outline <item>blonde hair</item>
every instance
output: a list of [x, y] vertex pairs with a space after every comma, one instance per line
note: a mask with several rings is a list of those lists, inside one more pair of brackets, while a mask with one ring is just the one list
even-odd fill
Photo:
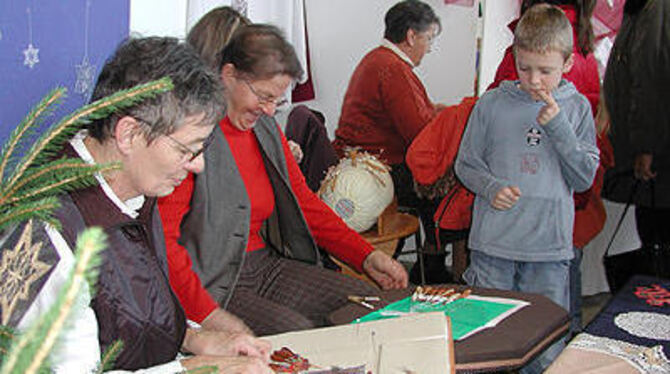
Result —
[[562, 10], [560, 8], [547, 4], [537, 4], [528, 9], [521, 18], [515, 30], [513, 43], [515, 51], [521, 49], [532, 52], [543, 53], [554, 51], [560, 52], [566, 61], [573, 52], [573, 35], [572, 26]]
[[223, 6], [213, 9], [201, 18], [191, 29], [187, 37], [187, 42], [193, 47], [203, 60], [214, 72], [218, 74], [220, 54], [234, 33], [239, 27], [249, 25], [251, 21], [229, 6]]

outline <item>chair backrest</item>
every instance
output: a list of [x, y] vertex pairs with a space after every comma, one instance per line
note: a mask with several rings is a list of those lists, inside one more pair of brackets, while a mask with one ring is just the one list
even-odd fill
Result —
[[325, 176], [328, 168], [338, 163], [338, 157], [329, 139], [325, 125], [325, 118], [320, 112], [314, 111], [304, 105], [299, 105], [291, 110], [288, 117], [285, 131], [286, 137], [300, 145], [303, 153], [303, 158], [300, 164], [300, 168], [310, 189], [315, 192], [319, 189], [321, 182]]

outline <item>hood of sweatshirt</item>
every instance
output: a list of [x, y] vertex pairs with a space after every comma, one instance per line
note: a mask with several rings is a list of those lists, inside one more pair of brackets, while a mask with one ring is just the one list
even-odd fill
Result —
[[[533, 99], [529, 93], [521, 89], [519, 79], [514, 81], [503, 81], [499, 88], [507, 93], [520, 100], [531, 102], [536, 102], [537, 100]], [[578, 92], [574, 84], [564, 79], [562, 79], [557, 88], [552, 91], [551, 93], [555, 100], [558, 101], [565, 100], [578, 93]]]

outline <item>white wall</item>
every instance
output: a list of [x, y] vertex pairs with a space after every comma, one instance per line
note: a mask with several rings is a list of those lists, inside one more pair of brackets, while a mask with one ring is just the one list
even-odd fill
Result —
[[[338, 122], [342, 100], [350, 77], [355, 67], [364, 54], [379, 44], [383, 35], [383, 16], [397, 0], [305, 0], [306, 19], [310, 46], [311, 66], [317, 99], [303, 103], [323, 112], [326, 117], [331, 138]], [[433, 44], [433, 51], [424, 58], [417, 72], [423, 81], [432, 100], [447, 104], [455, 104], [464, 97], [474, 95], [475, 48], [477, 28], [477, 7], [464, 7], [444, 4], [443, 0], [427, 0], [441, 19], [443, 30]], [[479, 93], [491, 82], [504, 50], [511, 42], [511, 34], [505, 26], [518, 14], [518, 0], [482, 0], [484, 7], [484, 20], [481, 59]], [[146, 35], [167, 35], [182, 37], [186, 34], [188, 9], [192, 2], [188, 0], [131, 0], [130, 31]], [[285, 123], [286, 113], [280, 113], [276, 116], [281, 123]], [[221, 0], [221, 5], [230, 4], [229, 0]]]
[[513, 35], [507, 26], [510, 22], [518, 17], [519, 11], [519, 0], [483, 0], [484, 19], [482, 43], [481, 46], [481, 56], [480, 77], [478, 91], [480, 95], [494, 79], [496, 70], [503, 57], [505, 49], [512, 43]]
[[188, 0], [130, 0], [130, 32], [139, 34], [143, 36], [171, 36], [183, 38], [186, 33], [187, 10]]
[[[355, 67], [365, 53], [379, 45], [382, 39], [384, 27], [383, 20], [384, 14], [397, 0], [306, 0], [305, 3], [312, 73], [317, 99], [304, 103], [323, 112], [327, 119], [327, 124], [331, 138], [336, 127], [344, 94], [350, 77]], [[475, 34], [476, 28], [476, 8], [445, 5], [442, 0], [427, 0], [441, 19], [443, 30], [433, 44], [433, 51], [425, 57], [417, 72], [422, 79], [432, 100], [448, 104], [457, 103], [464, 96], [473, 95]], [[277, 116], [280, 122], [285, 118], [285, 114]]]

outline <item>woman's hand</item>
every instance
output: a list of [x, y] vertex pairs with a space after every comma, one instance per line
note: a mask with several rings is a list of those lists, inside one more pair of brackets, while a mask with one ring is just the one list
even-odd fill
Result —
[[640, 179], [646, 182], [656, 177], [657, 173], [652, 171], [653, 155], [649, 153], [640, 153], [635, 156], [634, 165], [634, 174], [635, 178]]
[[245, 356], [258, 358], [265, 362], [269, 362], [270, 357], [271, 345], [268, 341], [254, 337], [248, 334], [240, 333], [231, 333], [227, 332], [202, 329], [188, 329], [184, 341], [182, 348], [187, 351], [196, 355], [233, 356]]
[[288, 145], [291, 152], [296, 161], [296, 163], [300, 164], [304, 156], [300, 145], [292, 140], [288, 140]]
[[187, 371], [210, 366], [218, 367], [218, 372], [229, 374], [272, 374], [274, 373], [267, 364], [260, 359], [255, 357], [231, 357], [209, 356], [196, 356], [180, 360], [180, 362]]
[[375, 250], [367, 256], [362, 266], [365, 273], [377, 283], [383, 290], [405, 288], [408, 286], [408, 276], [406, 271], [400, 263], [381, 251]]

